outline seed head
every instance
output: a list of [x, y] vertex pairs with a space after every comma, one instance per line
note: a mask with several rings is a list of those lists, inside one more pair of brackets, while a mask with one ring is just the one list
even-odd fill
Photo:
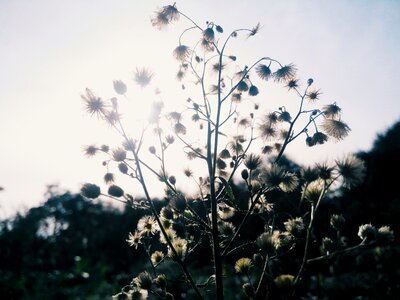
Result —
[[335, 215], [332, 215], [330, 220], [330, 224], [335, 230], [339, 231], [343, 230], [345, 222], [345, 218], [341, 215], [333, 214]]
[[204, 39], [209, 42], [211, 43], [214, 42], [215, 35], [214, 30], [210, 27], [208, 27], [208, 28], [204, 30], [202, 34]]
[[108, 190], [108, 194], [110, 195], [118, 198], [123, 196], [124, 194], [124, 193], [123, 189], [116, 185], [111, 185]]
[[173, 54], [176, 59], [180, 61], [186, 61], [190, 56], [191, 52], [189, 47], [185, 45], [179, 45], [174, 49]]
[[100, 187], [94, 184], [86, 183], [81, 187], [81, 194], [85, 197], [92, 199], [96, 199], [100, 195], [101, 191], [100, 192]]
[[174, 5], [170, 5], [164, 6], [157, 11], [156, 10], [155, 15], [151, 20], [151, 22], [153, 26], [160, 30], [164, 28], [172, 22], [175, 21], [179, 20], [179, 12], [176, 7], [175, 4]]
[[253, 85], [251, 85], [248, 92], [249, 96], [257, 96], [259, 94], [259, 90], [258, 90], [257, 86]]
[[237, 260], [235, 264], [235, 271], [240, 274], [248, 274], [252, 266], [252, 263], [250, 258], [241, 258]]
[[114, 174], [112, 173], [106, 173], [104, 176], [104, 181], [106, 184], [113, 183], [115, 179], [114, 176]]
[[371, 241], [375, 240], [377, 235], [377, 231], [375, 227], [370, 224], [364, 224], [359, 227], [358, 235], [362, 240]]
[[113, 150], [112, 155], [113, 159], [118, 162], [121, 162], [125, 160], [126, 158], [126, 152], [125, 150], [121, 148], [116, 148], [118, 149]]
[[155, 251], [151, 256], [151, 260], [153, 264], [153, 265], [157, 265], [163, 261], [164, 257], [164, 253], [160, 251]]
[[358, 158], [353, 155], [349, 155], [343, 159], [336, 161], [337, 166], [340, 173], [342, 177], [344, 186], [350, 188], [358, 185], [363, 182], [365, 175], [366, 168], [364, 162]]
[[136, 71], [134, 75], [134, 80], [137, 84], [143, 88], [147, 86], [150, 82], [154, 75], [151, 71], [145, 68], [141, 68], [143, 69], [136, 69]]
[[293, 64], [289, 64], [282, 67], [273, 73], [273, 77], [274, 76], [276, 82], [286, 82], [290, 80], [295, 76], [296, 70], [295, 66]]
[[268, 80], [272, 75], [272, 74], [271, 70], [269, 66], [263, 64], [259, 64], [256, 68], [256, 72], [259, 77], [263, 80]]
[[123, 81], [119, 80], [114, 80], [113, 82], [113, 86], [116, 93], [122, 95], [126, 94], [127, 90], [127, 86], [126, 85]]

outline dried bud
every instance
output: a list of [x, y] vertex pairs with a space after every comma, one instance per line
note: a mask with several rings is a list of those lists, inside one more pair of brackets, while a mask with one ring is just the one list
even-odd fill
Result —
[[111, 185], [108, 190], [108, 194], [110, 195], [118, 198], [123, 196], [124, 194], [124, 193], [123, 189], [116, 185]]
[[88, 198], [93, 199], [97, 198], [100, 194], [100, 187], [94, 184], [86, 183], [82, 186], [81, 191], [81, 193], [83, 196]]
[[243, 169], [241, 173], [241, 177], [245, 180], [247, 180], [249, 178], [249, 174], [247, 170], [248, 169]]
[[119, 169], [121, 173], [126, 174], [127, 174], [128, 170], [128, 166], [124, 163], [119, 163], [118, 165], [118, 169]]

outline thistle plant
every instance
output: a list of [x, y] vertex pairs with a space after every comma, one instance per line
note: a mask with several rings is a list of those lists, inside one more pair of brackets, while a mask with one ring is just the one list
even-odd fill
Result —
[[[82, 96], [86, 112], [109, 124], [121, 137], [121, 144], [115, 147], [90, 145], [84, 149], [86, 156], [104, 155], [105, 179], [109, 191], [103, 194], [97, 184], [85, 184], [80, 191], [88, 198], [109, 197], [137, 209], [144, 209], [147, 213], [127, 237], [127, 243], [134, 249], [143, 246], [148, 256], [148, 270], [141, 272], [114, 297], [118, 299], [154, 298], [159, 299], [181, 298], [168, 288], [171, 282], [184, 280], [191, 298], [223, 299], [228, 286], [242, 292], [243, 298], [264, 299], [276, 294], [283, 298], [294, 296], [306, 273], [308, 264], [379, 242], [391, 242], [394, 233], [387, 226], [376, 229], [371, 225], [362, 225], [358, 234], [362, 240], [359, 245], [346, 245], [341, 234], [345, 221], [344, 216], [334, 215], [328, 222], [337, 233], [335, 237], [325, 237], [319, 242], [313, 232], [315, 219], [321, 204], [339, 187], [351, 188], [362, 181], [364, 170], [363, 162], [355, 156], [349, 156], [332, 164], [324, 163], [309, 167], [292, 168], [284, 154], [293, 141], [300, 139], [308, 146], [314, 148], [331, 140], [340, 141], [349, 134], [351, 128], [341, 119], [342, 110], [336, 103], [326, 104], [320, 103], [322, 94], [311, 78], [303, 82], [296, 76], [295, 64], [281, 62], [276, 58], [265, 56], [244, 65], [238, 63], [240, 57], [229, 52], [230, 43], [234, 40], [255, 38], [261, 27], [234, 29], [227, 33], [221, 25], [210, 20], [202, 26], [182, 12], [175, 5], [162, 6], [150, 20], [156, 29], [162, 29], [182, 19], [188, 25], [178, 38], [176, 48], [171, 50], [173, 58], [177, 61], [177, 80], [183, 82], [187, 90], [190, 86], [190, 97], [186, 100], [184, 109], [170, 112], [165, 111], [161, 101], [154, 101], [151, 115], [138, 136], [129, 136], [118, 101], [124, 101], [129, 86], [120, 80], [113, 81], [113, 86], [117, 96], [105, 101], [88, 88]], [[179, 176], [169, 174], [168, 161], [177, 154], [169, 152], [172, 144], [179, 144], [183, 152], [191, 162], [197, 160], [205, 166], [203, 174], [188, 168], [182, 172], [192, 183], [193, 196], [181, 192]], [[290, 110], [283, 105], [276, 107], [264, 107], [263, 90], [267, 83], [287, 90], [295, 109]], [[141, 187], [145, 200], [135, 198], [128, 190], [116, 185], [116, 171], [138, 183]], [[161, 209], [154, 199], [145, 174], [151, 174], [165, 185], [165, 198]], [[154, 73], [147, 69], [137, 69], [133, 80], [143, 88], [150, 84]], [[310, 247], [318, 242], [322, 255], [310, 257]], [[191, 274], [200, 272], [194, 268], [196, 259], [205, 262], [198, 279]], [[276, 206], [283, 201], [290, 201], [291, 211], [280, 211]], [[150, 135], [156, 135], [157, 145], [148, 145], [145, 139]], [[290, 267], [284, 263], [292, 255]], [[174, 269], [173, 275], [165, 273], [169, 269]]]

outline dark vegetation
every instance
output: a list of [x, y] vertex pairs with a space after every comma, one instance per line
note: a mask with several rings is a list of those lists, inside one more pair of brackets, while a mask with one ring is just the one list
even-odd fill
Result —
[[[108, 299], [131, 281], [135, 275], [149, 265], [143, 247], [129, 247], [125, 241], [129, 233], [135, 229], [138, 221], [146, 212], [127, 207], [124, 212], [101, 203], [90, 201], [79, 195], [67, 193], [61, 195], [53, 195], [42, 206], [30, 209], [27, 213], [1, 222], [0, 227], [0, 299]], [[364, 183], [350, 191], [342, 189], [340, 195], [326, 199], [321, 205], [314, 232], [317, 240], [337, 234], [329, 225], [329, 215], [341, 212], [346, 220], [343, 235], [350, 238], [342, 241], [349, 246], [358, 244], [357, 230], [360, 224], [370, 223], [376, 226], [387, 225], [394, 230], [395, 240], [392, 244], [378, 243], [313, 263], [306, 268], [304, 282], [297, 294], [305, 299], [400, 299], [400, 267], [397, 262], [400, 254], [399, 234], [400, 230], [400, 192], [397, 186], [400, 163], [400, 121], [382, 135], [378, 136], [372, 150], [357, 154], [366, 162], [367, 173]], [[197, 278], [202, 278], [202, 268], [212, 266], [211, 253], [204, 252], [207, 248], [200, 245], [187, 263]], [[300, 208], [292, 202], [298, 195], [285, 194], [285, 199], [274, 194], [275, 210], [289, 213]], [[242, 235], [257, 237], [263, 230], [260, 220], [253, 218]], [[166, 283], [169, 291], [184, 290], [178, 274], [168, 276], [172, 280]], [[284, 268], [290, 271], [290, 266], [300, 259], [301, 251], [297, 254], [295, 249], [284, 263]], [[230, 294], [227, 287], [226, 299], [241, 299], [246, 296]], [[312, 257], [319, 257], [319, 243], [311, 248]], [[243, 253], [239, 253], [227, 258], [234, 263]], [[238, 187], [233, 188], [237, 197], [244, 192]], [[168, 263], [162, 269], [168, 274]], [[272, 300], [276, 291], [272, 290], [270, 295]], [[159, 210], [164, 201], [158, 201]]]

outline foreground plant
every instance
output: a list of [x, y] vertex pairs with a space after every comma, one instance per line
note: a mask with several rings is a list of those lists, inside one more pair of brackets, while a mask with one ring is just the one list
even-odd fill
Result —
[[[109, 186], [107, 194], [103, 194], [96, 184], [84, 184], [82, 194], [90, 199], [104, 195], [125, 203], [136, 209], [145, 209], [150, 213], [139, 221], [136, 230], [129, 235], [127, 241], [133, 248], [144, 247], [149, 259], [149, 270], [140, 273], [114, 298], [123, 299], [155, 297], [162, 299], [173, 299], [168, 283], [180, 280], [179, 276], [165, 274], [165, 263], [172, 268], [178, 265], [191, 290], [188, 294], [198, 298], [224, 299], [224, 285], [235, 285], [243, 291], [243, 296], [252, 299], [266, 299], [269, 295], [294, 296], [310, 263], [332, 257], [338, 254], [392, 239], [394, 233], [387, 227], [375, 228], [364, 224], [359, 233], [363, 241], [358, 245], [346, 246], [341, 235], [344, 218], [338, 215], [332, 216], [331, 225], [337, 232], [336, 240], [329, 237], [316, 241], [313, 233], [315, 218], [323, 201], [340, 186], [350, 188], [362, 182], [364, 171], [363, 162], [354, 156], [349, 156], [332, 164], [318, 164], [312, 167], [294, 169], [284, 156], [285, 149], [295, 140], [302, 139], [310, 148], [325, 143], [330, 139], [338, 141], [348, 136], [350, 128], [341, 118], [341, 108], [335, 103], [320, 106], [321, 90], [314, 88], [314, 79], [308, 79], [303, 87], [296, 75], [296, 67], [292, 64], [284, 64], [271, 57], [263, 57], [244, 66], [237, 65], [238, 57], [228, 52], [230, 41], [242, 37], [251, 38], [259, 32], [260, 24], [250, 29], [236, 29], [226, 34], [221, 26], [214, 22], [208, 22], [202, 27], [180, 11], [173, 5], [161, 7], [152, 19], [152, 25], [160, 30], [183, 17], [189, 24], [180, 36], [173, 55], [178, 62], [177, 80], [185, 79], [191, 92], [183, 111], [164, 112], [162, 102], [154, 102], [149, 122], [138, 136], [129, 136], [122, 120], [117, 98], [104, 100], [88, 89], [82, 97], [87, 112], [107, 122], [121, 135], [122, 145], [112, 149], [107, 146], [90, 145], [85, 148], [86, 156], [92, 156], [100, 153], [108, 157], [103, 163], [107, 169], [104, 179]], [[169, 152], [170, 146], [178, 141], [189, 160], [201, 160], [205, 166], [206, 174], [198, 174], [189, 169], [184, 169], [184, 175], [190, 179], [197, 191], [193, 197], [179, 191], [179, 177], [169, 174], [167, 165], [175, 154]], [[276, 109], [260, 113], [262, 106], [255, 99], [263, 100], [262, 90], [268, 81], [288, 90], [289, 96], [297, 101], [297, 108], [290, 112], [282, 105]], [[115, 183], [114, 168], [140, 184], [146, 201], [139, 201]], [[150, 173], [164, 183], [166, 204], [160, 211], [155, 204], [143, 171]], [[137, 70], [134, 79], [138, 85], [145, 88], [151, 81], [153, 73], [147, 69]], [[196, 259], [206, 261], [201, 280], [194, 278], [189, 267]], [[321, 245], [322, 256], [310, 258], [310, 246], [317, 241]], [[281, 211], [274, 206], [284, 198], [295, 208], [290, 211]], [[126, 95], [127, 85], [121, 81], [114, 81], [114, 90], [119, 95]], [[146, 141], [150, 134], [156, 134], [158, 145], [147, 145]], [[208, 246], [212, 259], [200, 256]], [[291, 255], [294, 267], [281, 263]], [[236, 281], [225, 277], [229, 272], [238, 276]], [[189, 40], [196, 38], [195, 45], [185, 44], [185, 38]], [[197, 128], [185, 122], [188, 115]], [[170, 130], [165, 129], [165, 119], [170, 125]], [[196, 143], [194, 137], [202, 137], [202, 141]]]

